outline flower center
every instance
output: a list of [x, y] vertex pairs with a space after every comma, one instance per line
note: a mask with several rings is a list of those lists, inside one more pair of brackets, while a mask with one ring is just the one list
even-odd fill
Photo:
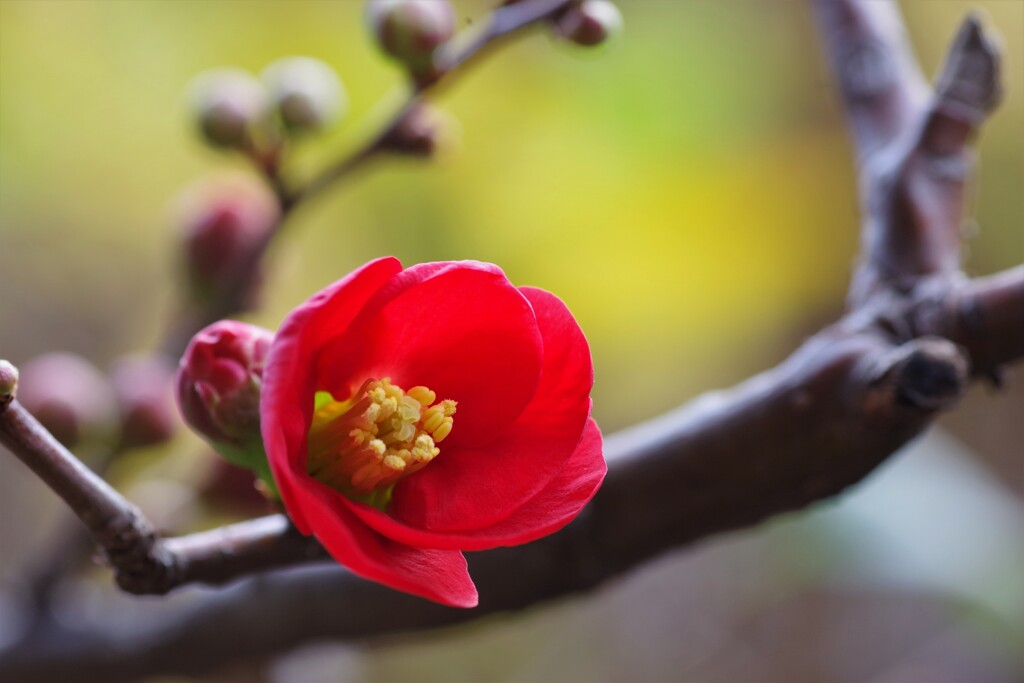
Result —
[[384, 509], [390, 500], [393, 485], [400, 479], [423, 468], [441, 452], [437, 445], [449, 435], [453, 426], [456, 401], [450, 400], [436, 401], [436, 393], [423, 385], [405, 391], [386, 377], [380, 380], [367, 380], [351, 398], [345, 401], [337, 401], [327, 392], [317, 392], [316, 406], [308, 436], [308, 470], [311, 476], [351, 498]]

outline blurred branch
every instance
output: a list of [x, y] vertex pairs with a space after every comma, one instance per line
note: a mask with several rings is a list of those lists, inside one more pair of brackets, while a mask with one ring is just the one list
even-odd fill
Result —
[[[472, 555], [469, 560], [482, 600], [476, 610], [453, 610], [362, 581], [336, 567], [294, 570], [249, 580], [185, 608], [141, 635], [115, 634], [114, 627], [33, 640], [0, 652], [0, 678], [7, 680], [121, 680], [152, 673], [198, 674], [233, 658], [270, 655], [319, 637], [355, 638], [437, 627], [586, 590], [665, 551], [720, 532], [751, 526], [770, 516], [802, 508], [835, 495], [857, 482], [929, 425], [936, 414], [959, 400], [971, 379], [988, 375], [1024, 356], [1024, 269], [971, 281], [960, 272], [960, 237], [965, 187], [972, 164], [968, 143], [998, 98], [998, 54], [975, 18], [968, 18], [958, 34], [934, 93], [921, 80], [895, 8], [890, 2], [816, 0], [821, 30], [836, 70], [858, 152], [864, 196], [863, 253], [844, 318], [810, 338], [781, 365], [730, 390], [707, 395], [670, 413], [610, 437], [605, 445], [610, 468], [605, 484], [580, 518], [559, 533], [529, 545]], [[298, 563], [320, 555], [311, 541], [295, 540], [284, 518], [270, 517], [239, 529], [227, 553], [218, 550], [224, 530], [161, 542], [165, 551], [194, 557], [193, 574], [222, 580], [287, 559]], [[510, 7], [543, 7], [539, 1]]]
[[458, 70], [466, 67], [493, 45], [515, 33], [552, 15], [569, 5], [572, 0], [527, 0], [518, 3], [498, 8], [482, 23], [482, 27], [467, 29], [440, 48], [434, 59], [436, 76], [430, 80], [415, 82], [406, 100], [384, 124], [380, 130], [354, 151], [328, 167], [293, 195], [293, 203], [298, 203], [322, 192], [363, 166], [368, 161], [380, 153], [388, 150], [390, 139], [408, 115], [424, 100], [427, 93]]
[[920, 285], [922, 276], [937, 274], [945, 277], [959, 271], [966, 188], [973, 165], [970, 141], [1000, 97], [998, 50], [973, 15], [964, 21], [949, 52], [934, 93], [924, 85], [908, 45], [895, 3], [888, 1], [816, 0], [822, 39], [832, 60], [859, 156], [864, 221], [862, 258], [850, 292], [851, 304], [862, 304], [880, 289], [901, 295]]
[[817, 15], [821, 40], [833, 69], [859, 154], [862, 160], [910, 129], [925, 107], [927, 88], [909, 44], [896, 3], [891, 0], [864, 2], [860, 0], [815, 0], [814, 5]]
[[1024, 265], [996, 275], [976, 279], [963, 286], [947, 304], [951, 312], [945, 317], [947, 325], [942, 334], [969, 350], [974, 373], [991, 377], [1000, 384], [1002, 366], [1024, 358]]

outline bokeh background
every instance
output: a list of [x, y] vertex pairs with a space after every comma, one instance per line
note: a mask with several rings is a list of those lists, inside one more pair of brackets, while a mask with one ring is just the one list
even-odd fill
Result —
[[[289, 308], [370, 258], [393, 253], [405, 262], [467, 258], [497, 262], [516, 283], [546, 287], [566, 300], [590, 339], [596, 367], [595, 414], [606, 433], [652, 416], [711, 388], [730, 385], [781, 360], [802, 338], [839, 314], [857, 246], [858, 211], [850, 148], [807, 2], [624, 0], [625, 33], [596, 51], [562, 45], [540, 31], [489, 56], [436, 98], [457, 123], [460, 144], [435, 162], [397, 161], [379, 164], [300, 210], [271, 257], [265, 306], [247, 319], [274, 329]], [[1005, 683], [1024, 680], [1024, 385], [1012, 382], [998, 394], [979, 386], [960, 409], [842, 500], [676, 553], [586, 596], [452, 630], [363, 647], [322, 643], [275, 661], [236, 666], [203, 680], [314, 683], [322, 681], [826, 681]], [[187, 121], [184, 92], [191, 77], [211, 67], [236, 65], [257, 73], [277, 57], [305, 53], [335, 66], [348, 89], [351, 113], [340, 126], [299, 149], [295, 172], [306, 177], [355, 141], [385, 112], [402, 77], [371, 45], [356, 0], [0, 0], [0, 355], [19, 365], [45, 350], [74, 351], [105, 367], [119, 356], [156, 345], [180, 289], [172, 205], [177, 191], [197, 178], [246, 166], [202, 146]], [[903, 3], [908, 29], [926, 71], [934, 74], [964, 12], [979, 7], [1003, 37], [1007, 98], [983, 130], [972, 211], [980, 229], [970, 245], [968, 272], [986, 274], [1024, 261], [1024, 1], [922, 1]], [[174, 531], [207, 526], [222, 518], [191, 499], [197, 472], [209, 466], [206, 453], [187, 434], [167, 448], [130, 457], [111, 476], [136, 501]], [[0, 577], [10, 593], [64, 515], [54, 496], [9, 457], [0, 458]], [[65, 587], [68, 620], [87, 623], [101, 604], [105, 618], [136, 617], [137, 603], [109, 595], [109, 575], [100, 573]], [[467, 24], [491, 4], [470, 0], [455, 3]], [[201, 599], [200, 591], [187, 591], [167, 602]]]

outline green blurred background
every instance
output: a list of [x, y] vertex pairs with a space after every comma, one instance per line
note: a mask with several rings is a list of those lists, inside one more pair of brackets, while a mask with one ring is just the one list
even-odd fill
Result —
[[[596, 364], [595, 416], [607, 432], [652, 416], [707, 389], [732, 384], [780, 360], [805, 336], [839, 314], [857, 246], [858, 208], [849, 144], [807, 4], [803, 2], [624, 0], [625, 34], [600, 50], [572, 49], [538, 32], [489, 56], [439, 95], [438, 103], [459, 122], [461, 145], [438, 161], [383, 163], [301, 209], [272, 255], [265, 308], [248, 318], [273, 329], [297, 302], [371, 258], [392, 253], [405, 262], [467, 258], [496, 262], [514, 282], [548, 288], [567, 301], [590, 340]], [[1021, 430], [1022, 392], [1019, 386], [993, 399], [980, 389], [947, 424], [955, 436], [934, 436], [866, 485], [864, 510], [889, 510], [891, 515], [863, 523], [849, 500], [830, 512], [779, 523], [666, 561], [586, 600], [367, 654], [345, 649], [300, 654], [272, 667], [267, 681], [314, 681], [348, 677], [378, 680], [941, 680], [915, 677], [914, 655], [954, 681], [1014, 681], [1024, 677], [1024, 607]], [[19, 364], [48, 349], [76, 351], [103, 366], [122, 354], [154, 346], [177, 299], [176, 247], [169, 209], [177, 190], [200, 176], [245, 165], [201, 146], [187, 121], [184, 92], [191, 77], [208, 68], [235, 65], [258, 73], [268, 62], [294, 53], [318, 57], [336, 68], [349, 91], [351, 115], [330, 134], [308, 141], [298, 153], [296, 176], [306, 177], [371, 128], [402, 77], [377, 54], [364, 30], [361, 1], [0, 0], [0, 355]], [[926, 71], [933, 74], [965, 11], [980, 6], [1004, 38], [1007, 96], [980, 139], [981, 168], [973, 205], [980, 232], [971, 243], [968, 271], [984, 274], [1024, 260], [1021, 183], [1024, 176], [1024, 1], [917, 1], [903, 4], [908, 28]], [[13, 575], [60, 512], [49, 493], [7, 458], [0, 462], [1, 570]], [[979, 504], [958, 514], [984, 529], [994, 557], [956, 570], [959, 583], [914, 581], [913, 567], [962, 563], [968, 548], [926, 507], [939, 493]], [[905, 539], [933, 539], [922, 558], [888, 555], [875, 545], [893, 520], [909, 525]], [[924, 636], [898, 647], [878, 634], [879, 624]], [[466, 23], [492, 3], [456, 2]], [[882, 558], [876, 574], [847, 571], [865, 557]], [[885, 479], [923, 487], [918, 499]], [[879, 661], [866, 675], [852, 663]], [[842, 631], [821, 641], [825, 626]]]

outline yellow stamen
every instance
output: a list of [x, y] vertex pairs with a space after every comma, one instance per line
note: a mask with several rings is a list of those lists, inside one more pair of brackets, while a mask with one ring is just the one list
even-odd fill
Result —
[[397, 481], [420, 470], [441, 453], [436, 445], [449, 435], [453, 427], [456, 402], [448, 399], [436, 403], [436, 393], [425, 386], [414, 386], [407, 393], [386, 378], [379, 380], [367, 380], [352, 397], [345, 401], [336, 401], [318, 391], [317, 406], [308, 435], [308, 471], [314, 477], [351, 498], [383, 508], [390, 499], [390, 490]]

